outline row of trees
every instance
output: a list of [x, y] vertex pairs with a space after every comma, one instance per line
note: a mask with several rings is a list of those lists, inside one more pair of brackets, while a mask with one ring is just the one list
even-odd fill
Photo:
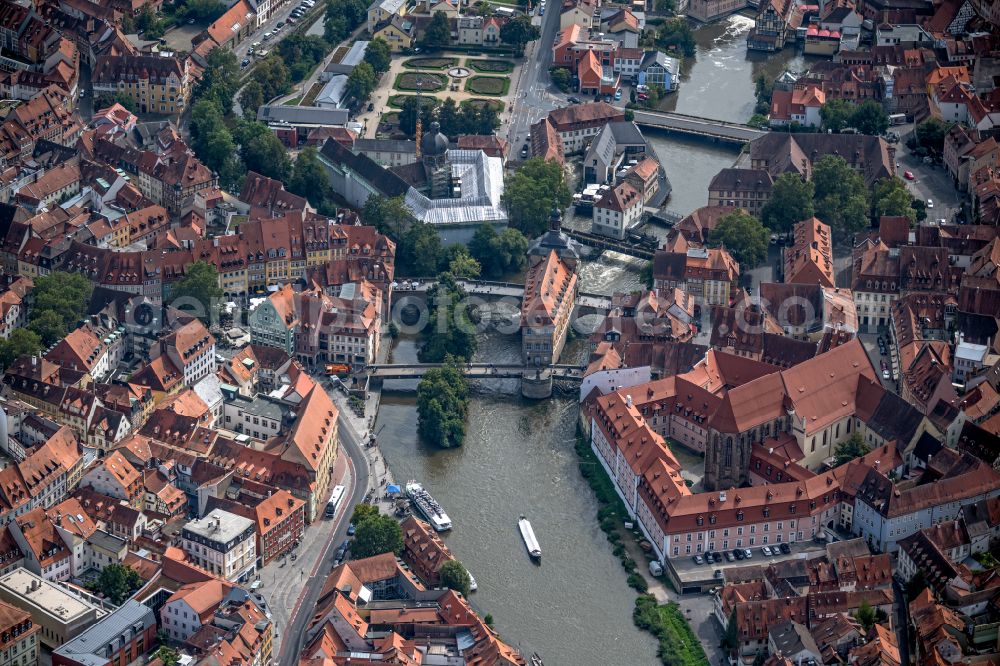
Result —
[[324, 39], [331, 44], [338, 44], [347, 38], [358, 26], [367, 21], [368, 3], [364, 0], [327, 0], [324, 22]]
[[770, 199], [761, 212], [761, 220], [774, 233], [788, 233], [796, 222], [815, 216], [829, 224], [837, 237], [845, 240], [868, 226], [870, 215], [896, 215], [909, 217], [913, 221], [918, 220], [921, 212], [914, 205], [914, 201], [903, 182], [898, 178], [884, 179], [875, 184], [874, 192], [870, 192], [863, 179], [841, 156], [828, 155], [814, 163], [811, 181], [803, 180], [798, 174], [784, 174], [776, 180]]
[[889, 126], [888, 116], [882, 105], [871, 99], [857, 105], [843, 99], [833, 99], [823, 105], [820, 110], [820, 114], [822, 121], [822, 129], [837, 133], [848, 128], [854, 128], [858, 133], [877, 136], [885, 133]]
[[404, 100], [399, 116], [400, 129], [409, 136], [415, 135], [417, 120], [420, 119], [423, 127], [427, 129], [434, 120], [440, 123], [441, 130], [446, 136], [454, 137], [465, 135], [491, 135], [500, 125], [499, 112], [493, 105], [483, 105], [478, 107], [470, 105], [460, 107], [450, 96], [436, 109], [426, 102], [428, 98], [417, 96], [407, 96]]
[[423, 277], [449, 271], [453, 276], [473, 278], [481, 275], [492, 280], [523, 269], [528, 243], [527, 237], [516, 229], [508, 228], [499, 233], [490, 225], [481, 225], [467, 248], [459, 244], [444, 246], [436, 229], [416, 220], [405, 205], [402, 197], [386, 198], [370, 197], [361, 211], [360, 216], [363, 223], [374, 227], [397, 241], [396, 266], [400, 276]]

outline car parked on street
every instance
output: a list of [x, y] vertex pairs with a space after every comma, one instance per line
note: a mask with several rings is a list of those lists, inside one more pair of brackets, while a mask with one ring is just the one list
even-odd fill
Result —
[[729, 551], [725, 551], [724, 553], [725, 559], [729, 562], [734, 562], [735, 558], [733, 554]]
[[904, 172], [904, 178], [908, 180], [913, 181], [915, 180], [914, 174], [910, 171], [908, 171], [908, 170]]
[[704, 560], [701, 555], [694, 555], [692, 559], [696, 565], [701, 565], [705, 563]]
[[575, 96], [571, 96], [567, 98], [567, 101], [573, 104], [580, 104], [581, 102], [580, 98], [579, 98]]
[[767, 545], [761, 547], [761, 551], [763, 555], [768, 557], [772, 555], [772, 552], [770, 548], [771, 547], [765, 546]]
[[783, 554], [789, 554], [791, 553], [791, 549], [788, 543], [781, 543], [780, 545], [780, 549]]
[[745, 558], [748, 559], [752, 559], [752, 552], [749, 548], [745, 548], [747, 549], [744, 549]]
[[741, 561], [746, 559], [746, 553], [741, 549], [734, 549], [732, 552], [736, 559]]

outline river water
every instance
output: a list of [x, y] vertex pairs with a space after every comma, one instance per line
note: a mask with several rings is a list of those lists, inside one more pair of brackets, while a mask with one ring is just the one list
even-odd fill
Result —
[[[466, 441], [460, 450], [439, 450], [418, 442], [413, 383], [386, 382], [376, 426], [381, 449], [397, 480], [420, 479], [448, 512], [456, 527], [443, 538], [476, 578], [480, 589], [472, 595], [472, 604], [483, 613], [491, 613], [503, 638], [527, 655], [539, 651], [547, 666], [582, 666], [601, 664], [640, 666], [657, 664], [655, 640], [632, 625], [631, 614], [635, 596], [595, 519], [596, 502], [579, 472], [573, 446], [578, 408], [576, 395], [561, 392], [548, 401], [532, 402], [521, 399], [517, 380], [494, 380], [475, 384]], [[751, 20], [738, 16], [697, 30], [698, 56], [684, 65], [681, 91], [664, 100], [664, 108], [722, 120], [745, 121], [753, 113], [753, 77], [763, 68], [773, 77], [786, 68], [804, 70], [804, 61], [789, 51], [765, 59], [746, 55], [745, 38]], [[707, 203], [707, 184], [719, 169], [732, 165], [739, 151], [733, 146], [646, 132], [671, 180], [674, 192], [667, 207], [685, 213]], [[617, 255], [586, 262], [581, 269], [581, 291], [608, 294], [640, 288], [639, 262]], [[519, 362], [520, 337], [489, 332], [482, 335], [476, 362]], [[543, 551], [541, 566], [530, 563], [515, 523], [522, 513], [531, 519]], [[587, 342], [582, 335], [570, 341], [561, 359], [566, 363], [586, 360]], [[416, 340], [403, 338], [395, 344], [393, 362], [416, 362]]]

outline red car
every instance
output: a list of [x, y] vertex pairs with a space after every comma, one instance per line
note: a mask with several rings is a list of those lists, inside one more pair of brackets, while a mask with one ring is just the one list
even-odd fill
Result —
[[905, 171], [904, 173], [904, 177], [908, 180], [912, 181], [916, 179], [911, 171]]

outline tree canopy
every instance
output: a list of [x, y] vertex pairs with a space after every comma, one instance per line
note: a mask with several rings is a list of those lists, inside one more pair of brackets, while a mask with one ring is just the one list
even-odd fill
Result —
[[387, 198], [373, 196], [368, 198], [360, 213], [361, 220], [365, 225], [374, 226], [381, 233], [389, 235], [398, 242], [409, 228], [417, 222], [405, 204], [402, 196]]
[[286, 181], [291, 173], [291, 165], [286, 148], [270, 128], [262, 123], [254, 121], [241, 121], [237, 127], [236, 138], [240, 147], [239, 152], [246, 169], [277, 180]]
[[447, 272], [457, 278], [464, 279], [477, 279], [480, 275], [481, 271], [481, 267], [478, 261], [471, 256], [467, 247], [460, 244], [454, 244], [447, 248], [445, 254], [445, 259], [447, 262]]
[[906, 216], [912, 224], [917, 220], [917, 213], [913, 206], [914, 199], [904, 182], [898, 177], [883, 179], [876, 182], [873, 195], [875, 206], [876, 217], [887, 216]]
[[207, 326], [211, 321], [213, 312], [224, 295], [218, 284], [218, 278], [216, 266], [203, 261], [197, 261], [187, 267], [184, 277], [174, 285], [171, 291], [171, 300], [174, 307], [194, 315], [201, 319]]
[[263, 88], [259, 81], [251, 79], [240, 93], [239, 100], [245, 119], [251, 120], [256, 118], [258, 109], [265, 101]]
[[500, 31], [500, 38], [503, 43], [513, 46], [518, 53], [522, 54], [527, 43], [540, 38], [540, 29], [536, 26], [532, 25], [530, 17], [526, 15], [519, 15], [502, 25]]
[[835, 236], [841, 239], [848, 239], [868, 225], [868, 192], [862, 177], [850, 167], [844, 158], [836, 155], [827, 155], [814, 163], [812, 180], [815, 190], [814, 200], [816, 216], [830, 226]]
[[822, 129], [838, 133], [848, 126], [850, 122], [854, 107], [851, 103], [844, 99], [836, 98], [828, 101], [821, 107], [820, 114], [822, 121]]
[[380, 37], [375, 37], [369, 41], [368, 45], [365, 52], [364, 60], [370, 64], [373, 69], [377, 74], [381, 74], [389, 70], [391, 63], [391, 49], [387, 41]]
[[858, 432], [854, 432], [849, 438], [836, 446], [834, 454], [835, 456], [835, 466], [839, 466], [847, 463], [868, 453], [871, 449]]
[[484, 224], [479, 226], [469, 245], [469, 252], [480, 264], [483, 277], [490, 279], [497, 279], [509, 273], [521, 270], [526, 262], [526, 253], [529, 245], [526, 237], [518, 229], [506, 228], [499, 235], [491, 224]]
[[418, 434], [422, 440], [443, 448], [459, 447], [463, 444], [466, 432], [466, 420], [468, 413], [469, 389], [467, 380], [459, 368], [459, 360], [448, 355], [443, 366], [429, 370], [420, 381], [417, 392]]
[[348, 98], [356, 100], [359, 104], [367, 100], [378, 84], [378, 76], [372, 66], [367, 62], [361, 62], [352, 70], [345, 85], [345, 93]]
[[354, 559], [361, 559], [390, 552], [400, 554], [404, 545], [402, 530], [398, 521], [390, 515], [377, 515], [368, 518], [356, 526], [355, 536], [350, 548], [352, 555]]
[[471, 583], [471, 578], [468, 572], [462, 563], [457, 560], [449, 560], [442, 565], [439, 571], [441, 585], [455, 591], [460, 592], [463, 596], [468, 597], [470, 593]]
[[661, 24], [656, 34], [656, 45], [669, 50], [677, 50], [686, 57], [693, 57], [697, 50], [697, 44], [691, 27], [684, 18], [673, 18], [665, 21]]
[[470, 361], [479, 346], [474, 323], [469, 319], [469, 313], [459, 306], [465, 299], [466, 293], [450, 273], [443, 273], [437, 277], [437, 283], [428, 291], [426, 297], [430, 312], [429, 325], [425, 329], [424, 343], [419, 352], [421, 363], [440, 363], [450, 360]]
[[868, 100], [856, 106], [851, 116], [851, 126], [855, 128], [859, 133], [869, 135], [881, 135], [885, 133], [889, 126], [888, 114], [880, 103], [873, 100]]
[[742, 272], [760, 265], [766, 258], [769, 236], [768, 232], [758, 220], [742, 210], [738, 210], [721, 218], [717, 226], [710, 233], [709, 244], [713, 247], [724, 246], [740, 265]]
[[936, 118], [931, 118], [916, 126], [915, 131], [915, 142], [910, 146], [917, 148], [923, 155], [939, 156], [943, 153], [945, 137], [951, 129], [952, 124]]
[[379, 507], [376, 505], [365, 503], [360, 503], [355, 506], [352, 516], [351, 521], [356, 527], [365, 521], [380, 515]]
[[100, 593], [115, 605], [121, 605], [137, 590], [142, 586], [143, 580], [137, 571], [128, 566], [118, 563], [110, 563], [102, 569], [92, 588], [96, 592]]
[[449, 45], [451, 37], [451, 29], [447, 15], [442, 11], [436, 11], [433, 15], [425, 30], [421, 43], [423, 47], [429, 50], [439, 50]]
[[811, 218], [814, 214], [814, 186], [812, 182], [803, 179], [798, 174], [790, 173], [784, 173], [775, 181], [770, 199], [761, 211], [761, 218], [764, 224], [774, 233], [786, 233], [790, 232], [794, 224], [800, 221]]
[[22, 356], [36, 354], [43, 349], [41, 336], [36, 331], [23, 328], [15, 328], [7, 339], [0, 339], [0, 368], [5, 368], [9, 366], [18, 358]]
[[564, 209], [572, 202], [572, 195], [565, 181], [563, 169], [557, 162], [536, 157], [528, 160], [507, 180], [503, 198], [504, 205], [506, 206], [511, 227], [518, 229], [527, 237], [533, 237], [542, 233], [547, 227], [549, 216], [553, 207]]
[[331, 201], [332, 193], [328, 175], [325, 169], [319, 161], [317, 149], [312, 146], [307, 146], [301, 150], [294, 163], [288, 189], [293, 193], [306, 198], [321, 214], [332, 214], [335, 210]]
[[[47, 275], [36, 278], [33, 292], [34, 302], [30, 315], [28, 328], [39, 336], [43, 345], [48, 347], [67, 335], [85, 315], [93, 289], [91, 281], [81, 274], [56, 271]], [[33, 340], [29, 338], [19, 337], [19, 344], [27, 348]]]

